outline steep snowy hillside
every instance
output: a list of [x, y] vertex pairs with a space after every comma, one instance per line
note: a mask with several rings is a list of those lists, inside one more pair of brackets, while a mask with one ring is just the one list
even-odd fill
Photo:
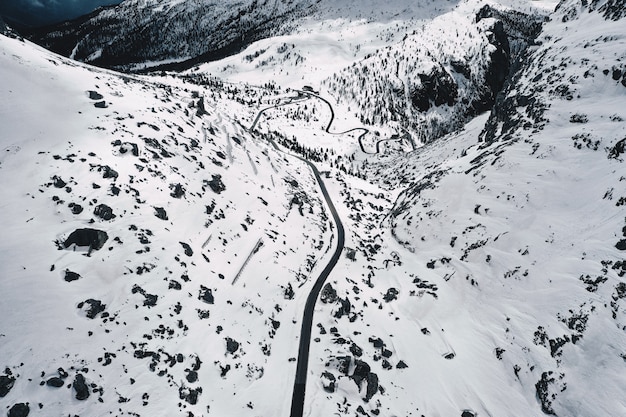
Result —
[[427, 4], [423, 5], [407, 0], [395, 0], [387, 4], [383, 12], [375, 1], [357, 2], [353, 0], [332, 1], [326, 0], [248, 0], [241, 1], [188, 0], [127, 0], [115, 7], [102, 9], [82, 18], [38, 30], [28, 35], [33, 41], [63, 55], [99, 66], [124, 70], [138, 70], [157, 67], [175, 69], [189, 68], [196, 64], [222, 58], [238, 52], [255, 41], [273, 36], [288, 34], [300, 28], [303, 23], [312, 18], [315, 22], [336, 20], [389, 22], [399, 15], [403, 18], [430, 17], [424, 13], [448, 8], [447, 3], [437, 7]]
[[[624, 166], [626, 137], [625, 2], [599, 1], [591, 3], [568, 0], [560, 5], [534, 46], [524, 54], [518, 74], [507, 84], [491, 115], [480, 116], [458, 133], [443, 138], [410, 154], [367, 160], [365, 178], [378, 183], [381, 189], [349, 176], [337, 176], [336, 187], [345, 198], [344, 217], [355, 238], [345, 246], [356, 244], [357, 236], [372, 236], [371, 248], [357, 247], [350, 264], [339, 267], [322, 297], [323, 310], [319, 317], [319, 342], [311, 349], [319, 359], [310, 365], [320, 378], [309, 404], [312, 414], [462, 416], [615, 416], [624, 414], [626, 391], [626, 216], [626, 170]], [[379, 197], [400, 192], [392, 205]]]
[[300, 320], [306, 297], [335, 241], [334, 229], [310, 169], [298, 159], [286, 157], [250, 134], [234, 118], [237, 106], [225, 88], [202, 89], [173, 80], [154, 81], [96, 70], [66, 60], [28, 44], [0, 35], [0, 122], [1, 128], [0, 181], [4, 184], [1, 217], [3, 228], [0, 249], [0, 412], [17, 417], [27, 403], [32, 415], [260, 415], [287, 414], [295, 370]]
[[491, 5], [473, 1], [462, 3], [453, 11], [440, 16], [420, 29], [405, 35], [402, 41], [383, 49], [324, 80], [324, 87], [338, 100], [354, 108], [362, 123], [379, 126], [392, 125], [399, 131], [407, 129], [415, 134], [420, 142], [429, 142], [463, 125], [471, 117], [490, 109], [505, 80], [515, 69], [519, 56], [538, 34], [546, 12], [537, 10], [525, 13], [498, 5]]
[[[438, 18], [418, 29], [418, 18], [403, 20], [390, 11], [375, 21], [373, 1], [346, 21], [322, 0], [314, 11], [328, 20], [317, 23], [303, 15], [302, 25], [288, 36], [259, 41], [240, 54], [174, 77], [121, 75], [64, 59], [25, 42], [0, 36], [0, 179], [5, 184], [1, 214], [3, 237], [0, 247], [0, 409], [12, 416], [81, 415], [290, 416], [293, 392], [303, 380], [295, 377], [306, 310], [313, 318], [303, 412], [291, 416], [335, 416], [622, 416], [626, 407], [626, 168], [626, 3], [622, 0], [564, 0], [548, 19], [525, 1], [420, 5]], [[316, 90], [327, 69], [360, 60]], [[315, 280], [329, 273], [318, 299], [306, 300]], [[317, 27], [344, 38], [332, 39], [306, 32]], [[172, 10], [194, 3], [169, 1]], [[315, 63], [331, 55], [337, 51], [336, 62]], [[275, 3], [292, 8], [305, 3]]]

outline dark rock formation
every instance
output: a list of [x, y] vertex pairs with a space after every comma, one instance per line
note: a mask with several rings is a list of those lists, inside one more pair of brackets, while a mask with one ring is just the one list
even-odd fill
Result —
[[89, 92], [88, 90], [89, 99], [94, 100], [102, 100], [103, 98], [103, 96], [96, 91], [94, 91], [90, 90]]
[[65, 273], [64, 280], [67, 282], [71, 282], [79, 279], [82, 277], [77, 273], [73, 272], [69, 270], [66, 270]]
[[198, 373], [195, 371], [191, 371], [193, 370], [187, 372], [186, 378], [189, 383], [193, 383], [197, 381], [198, 379]]
[[70, 203], [68, 206], [71, 210], [73, 214], [79, 214], [83, 211], [83, 207], [79, 204], [75, 203]]
[[64, 384], [64, 380], [59, 377], [51, 377], [53, 378], [49, 378], [46, 382], [46, 385], [52, 387], [58, 388], [63, 386]]
[[541, 408], [544, 413], [550, 415], [556, 415], [552, 407], [552, 401], [555, 397], [555, 394], [550, 394], [550, 385], [554, 383], [555, 379], [550, 376], [554, 373], [550, 371], [548, 372], [543, 372], [541, 378], [535, 385], [537, 397], [541, 404]]
[[214, 302], [214, 297], [211, 289], [201, 285], [201, 288], [199, 294], [198, 299], [203, 301], [208, 304], [213, 304]]
[[80, 247], [88, 247], [94, 250], [98, 250], [102, 248], [104, 244], [108, 239], [108, 235], [106, 232], [95, 229], [85, 228], [83, 229], [77, 229], [69, 235], [69, 236], [62, 245], [67, 248], [74, 244]]
[[335, 392], [336, 386], [336, 377], [331, 373], [327, 371], [323, 371], [321, 379], [322, 379], [322, 383], [323, 389], [327, 392], [331, 393]]
[[624, 138], [617, 142], [610, 150], [608, 156], [608, 158], [612, 159], [616, 159], [618, 158], [625, 152], [626, 148], [626, 138]]
[[181, 184], [177, 183], [178, 184], [171, 184], [169, 188], [173, 190], [172, 191], [169, 195], [175, 198], [182, 198], [185, 194], [185, 190], [183, 186]]
[[221, 175], [217, 174], [216, 175], [212, 175], [212, 180], [208, 181], [206, 181], [207, 184], [215, 193], [219, 194], [227, 188], [225, 186], [221, 179]]
[[367, 376], [367, 384], [366, 395], [364, 399], [367, 402], [375, 395], [378, 390], [379, 384], [379, 380], [377, 374], [372, 372], [369, 372]]
[[389, 302], [397, 299], [397, 295], [399, 294], [399, 291], [395, 288], [392, 287], [388, 289], [386, 293], [383, 297], [384, 301]]
[[437, 66], [432, 69], [430, 73], [426, 74], [418, 74], [420, 84], [411, 86], [410, 95], [413, 106], [422, 112], [426, 112], [432, 105], [439, 106], [446, 104], [449, 106], [453, 106], [458, 95], [457, 85], [451, 75], [441, 66]]
[[77, 307], [81, 309], [88, 303], [89, 307], [86, 312], [86, 316], [91, 319], [93, 319], [100, 313], [105, 310], [106, 306], [99, 300], [92, 299], [88, 299], [83, 302], [79, 303]]
[[114, 213], [112, 208], [105, 204], [100, 204], [94, 208], [94, 215], [103, 219], [104, 220], [111, 220], [116, 217]]
[[229, 338], [226, 338], [226, 348], [227, 352], [231, 353], [231, 354], [236, 352], [239, 348], [240, 344], [235, 340], [231, 338], [227, 337]]
[[355, 368], [350, 378], [354, 380], [358, 387], [361, 388], [362, 382], [367, 379], [368, 374], [369, 374], [371, 369], [369, 365], [365, 362], [359, 359], [355, 359]]
[[30, 411], [28, 403], [17, 403], [12, 406], [8, 413], [8, 417], [26, 417], [29, 415], [29, 411]]
[[183, 386], [179, 388], [179, 398], [193, 405], [197, 403], [199, 395], [202, 393], [202, 388], [200, 387], [193, 389]]
[[340, 306], [334, 314], [335, 319], [336, 318], [340, 318], [345, 315], [349, 315], [351, 310], [351, 304], [348, 298], [342, 299], [340, 297], [339, 301], [341, 305]]
[[5, 397], [10, 391], [14, 385], [16, 379], [10, 374], [6, 374], [8, 375], [0, 375], [0, 398]]
[[337, 295], [336, 291], [332, 286], [330, 283], [326, 283], [322, 290], [320, 297], [320, 301], [324, 303], [334, 303], [337, 299]]
[[79, 400], [84, 400], [88, 398], [90, 394], [89, 389], [82, 374], [77, 374], [72, 384], [73, 387], [76, 393], [75, 398]]
[[179, 242], [182, 246], [184, 250], [185, 255], [190, 257], [193, 255], [193, 251], [191, 248], [189, 244], [183, 242]]
[[164, 220], [168, 220], [168, 217], [165, 209], [161, 207], [154, 207], [155, 211], [155, 216], [160, 219]]

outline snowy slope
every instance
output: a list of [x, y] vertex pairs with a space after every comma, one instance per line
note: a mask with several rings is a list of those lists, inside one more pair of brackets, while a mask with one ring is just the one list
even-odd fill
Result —
[[[346, 231], [344, 252], [316, 303], [304, 416], [617, 416], [624, 415], [626, 342], [625, 222], [626, 66], [624, 1], [601, 0], [590, 3], [565, 0], [529, 47], [516, 49], [520, 59], [490, 111], [473, 118], [456, 131], [415, 150], [396, 125], [362, 126], [357, 113], [370, 110], [359, 102], [321, 92], [321, 97], [281, 89], [324, 79], [330, 70], [365, 57], [348, 45], [357, 40], [372, 52], [387, 41], [369, 37], [399, 27], [387, 42], [420, 45], [411, 32], [417, 22], [386, 14], [377, 21], [309, 22], [292, 35], [259, 42], [240, 55], [223, 61], [230, 83], [210, 76], [217, 67], [203, 66], [180, 77], [138, 77], [89, 68], [12, 39], [0, 37], [1, 141], [0, 177], [6, 185], [1, 214], [4, 240], [0, 244], [0, 359], [0, 409], [28, 402], [31, 415], [149, 415], [288, 416], [301, 319], [307, 292], [334, 250], [336, 236], [314, 179], [306, 165], [265, 143], [272, 137], [285, 152], [308, 157], [318, 166]], [[488, 27], [504, 15], [473, 19], [485, 4], [471, 0], [446, 14], [448, 5], [432, 4], [439, 16], [420, 32], [452, 57], [472, 45], [489, 47]], [[95, 232], [91, 248], [69, 245], [80, 227], [107, 232], [107, 239]], [[300, 65], [295, 54], [309, 50], [323, 58], [338, 50], [336, 62]], [[491, 9], [530, 12], [551, 5], [510, 1]], [[316, 25], [346, 36], [344, 41], [306, 33]], [[263, 60], [288, 54], [294, 54], [280, 63], [255, 66]], [[449, 22], [472, 39], [452, 36]], [[263, 109], [253, 133], [246, 131]], [[380, 80], [365, 78], [368, 88]], [[296, 45], [279, 53], [281, 44]]]
[[[379, 199], [379, 191], [360, 180], [346, 178], [336, 183], [346, 198], [346, 217], [352, 216], [355, 237], [371, 235], [374, 251], [357, 253], [355, 261], [336, 272], [333, 289], [344, 302], [328, 302], [318, 320], [327, 333], [320, 334], [317, 395], [328, 400], [309, 403], [317, 416], [340, 412], [392, 415], [614, 416], [624, 414], [626, 318], [624, 183], [624, 144], [626, 140], [626, 106], [623, 4], [600, 2], [588, 7], [572, 1], [563, 3], [523, 62], [520, 73], [507, 85], [491, 116], [481, 116], [462, 130], [410, 154], [383, 159], [364, 174], [383, 188], [399, 191], [393, 205]], [[355, 396], [368, 399], [370, 386], [374, 394], [368, 402], [354, 400]], [[323, 391], [335, 379], [334, 393]], [[409, 367], [398, 370], [401, 361]]]
[[339, 1], [319, 0], [246, 0], [242, 1], [188, 0], [126, 0], [117, 6], [103, 9], [69, 22], [39, 29], [29, 34], [29, 38], [60, 54], [103, 67], [125, 70], [138, 70], [166, 66], [173, 69], [184, 69], [203, 62], [217, 60], [239, 52], [253, 42], [271, 37], [299, 32], [302, 28], [314, 31], [319, 30], [319, 22], [347, 23], [360, 21], [388, 25], [391, 21], [429, 18], [450, 8], [456, 2], [419, 3], [408, 0], [392, 0], [382, 10], [377, 2], [346, 0]]
[[236, 106], [220, 89], [204, 90], [205, 100], [198, 96], [201, 88], [172, 80], [173, 85], [86, 68], [25, 43], [0, 36], [2, 154], [0, 158], [0, 178], [5, 185], [2, 206], [3, 239], [0, 248], [0, 315], [0, 408], [4, 412], [17, 403], [30, 403], [31, 415], [146, 415], [209, 414], [265, 415], [289, 408], [288, 393], [293, 382], [300, 313], [319, 264], [332, 246], [332, 231], [312, 174], [302, 162], [282, 156], [265, 143], [253, 137], [234, 119]]

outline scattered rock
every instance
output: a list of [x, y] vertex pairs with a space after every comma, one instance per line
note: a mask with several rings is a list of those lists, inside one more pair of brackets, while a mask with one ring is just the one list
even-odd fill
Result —
[[227, 339], [226, 337], [226, 348], [227, 352], [231, 353], [231, 354], [236, 352], [239, 348], [240, 345], [239, 342], [238, 342], [233, 339], [228, 337]]
[[221, 179], [221, 175], [217, 174], [216, 175], [212, 175], [212, 180], [207, 182], [208, 185], [215, 193], [219, 194], [227, 188], [225, 186]]
[[61, 178], [55, 175], [52, 179], [53, 179], [53, 184], [55, 188], [63, 188], [66, 186], [66, 182]]
[[367, 402], [375, 395], [378, 390], [379, 384], [379, 380], [377, 374], [372, 372], [369, 372], [367, 376], [367, 386], [366, 395], [364, 399], [366, 403]]
[[371, 369], [369, 365], [365, 362], [359, 359], [355, 359], [355, 368], [350, 378], [354, 380], [358, 387], [361, 388], [362, 381], [366, 379]]
[[99, 93], [96, 91], [94, 91], [90, 90], [89, 92], [88, 90], [89, 98], [89, 99], [94, 100], [102, 100], [103, 98], [103, 96]]
[[73, 272], [69, 270], [66, 270], [65, 273], [64, 280], [67, 282], [71, 282], [79, 279], [82, 277], [77, 273]]
[[392, 288], [389, 288], [383, 298], [386, 302], [390, 302], [397, 299], [397, 294], [398, 296], [399, 292], [396, 288], [390, 287]]
[[198, 397], [202, 392], [202, 388], [200, 387], [193, 389], [183, 386], [179, 388], [179, 398], [193, 405], [197, 403]]
[[554, 372], [549, 371], [547, 372], [543, 372], [541, 378], [535, 385], [537, 397], [541, 404], [542, 411], [546, 414], [551, 415], [555, 415], [554, 411], [552, 408], [552, 401], [555, 397], [555, 395], [550, 393], [550, 385], [554, 383], [555, 379], [551, 376]]
[[46, 381], [46, 385], [49, 386], [57, 388], [62, 387], [64, 384], [64, 380], [59, 377], [52, 377]]
[[608, 156], [608, 158], [612, 159], [616, 159], [620, 157], [626, 150], [626, 138], [624, 138], [616, 143], [610, 150]]
[[173, 190], [172, 191], [169, 195], [175, 198], [182, 198], [185, 194], [185, 190], [183, 186], [181, 184], [177, 183], [178, 184], [171, 184], [169, 188]]
[[164, 208], [160, 207], [154, 207], [155, 211], [155, 216], [160, 219], [164, 220], [168, 220], [168, 217], [166, 212]]
[[327, 371], [324, 371], [321, 378], [322, 382], [323, 389], [327, 392], [331, 393], [335, 392], [336, 386], [336, 377], [331, 373]]
[[184, 250], [185, 255], [190, 257], [193, 255], [193, 251], [189, 244], [183, 242], [179, 242], [182, 246]]
[[193, 383], [197, 381], [198, 379], [198, 373], [195, 371], [189, 371], [186, 376], [186, 378], [189, 383]]
[[113, 212], [112, 208], [105, 204], [100, 204], [94, 208], [94, 215], [103, 219], [104, 220], [111, 220], [116, 217], [113, 213]]
[[108, 107], [105, 101], [103, 100], [101, 101], [99, 101], [93, 104], [97, 108], [106, 108]]
[[77, 374], [74, 380], [72, 385], [76, 393], [75, 398], [79, 400], [84, 400], [88, 398], [90, 394], [89, 389], [82, 374]]
[[12, 375], [8, 374], [10, 375], [0, 375], [0, 398], [6, 396], [10, 391], [14, 385], [16, 379]]
[[69, 235], [69, 236], [62, 245], [67, 248], [74, 244], [80, 247], [88, 247], [94, 250], [98, 250], [102, 248], [104, 244], [108, 239], [108, 235], [106, 232], [95, 229], [85, 228], [83, 229], [77, 229]]
[[213, 304], [214, 302], [214, 297], [212, 293], [212, 290], [206, 287], [201, 285], [201, 288], [199, 294], [198, 299], [203, 301], [208, 304]]
[[75, 214], [79, 214], [83, 211], [83, 207], [79, 204], [75, 203], [69, 203], [68, 207], [70, 208], [72, 213]]
[[87, 304], [90, 306], [86, 312], [86, 316], [91, 319], [95, 319], [98, 314], [105, 310], [106, 306], [99, 300], [92, 299], [88, 299], [83, 302], [79, 303], [77, 307], [81, 309]]
[[332, 286], [330, 283], [326, 283], [322, 290], [320, 297], [320, 301], [324, 303], [334, 303], [337, 299], [337, 295], [336, 291]]
[[30, 411], [28, 403], [17, 403], [12, 406], [8, 413], [8, 417], [26, 417], [29, 415], [29, 411]]

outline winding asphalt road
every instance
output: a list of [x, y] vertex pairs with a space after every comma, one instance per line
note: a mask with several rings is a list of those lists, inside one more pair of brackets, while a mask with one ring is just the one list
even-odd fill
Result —
[[[318, 169], [313, 163], [297, 155], [289, 154], [306, 163], [312, 170], [328, 207], [337, 229], [337, 245], [333, 254], [326, 266], [320, 274], [307, 298], [302, 322], [295, 379], [292, 397], [290, 417], [303, 417], [304, 405], [308, 370], [309, 354], [314, 311], [317, 299], [326, 280], [336, 265], [344, 248], [345, 240], [345, 233], [344, 228]], [[361, 139], [370, 131], [366, 128], [358, 127], [342, 132], [330, 132], [330, 128], [334, 120], [334, 111], [330, 102], [319, 95], [306, 91], [295, 90], [302, 94], [319, 99], [327, 104], [331, 112], [331, 117], [324, 131], [330, 134], [344, 134], [359, 130], [364, 131], [358, 138], [362, 152], [372, 154], [372, 152], [366, 152]], [[252, 134], [262, 114], [268, 110], [279, 107], [294, 104], [303, 100], [292, 100], [288, 102], [268, 107], [259, 111], [249, 129]], [[402, 139], [384, 139], [377, 141], [375, 153], [380, 153], [380, 143], [387, 141], [393, 141]], [[284, 153], [273, 139], [268, 139], [272, 146], [277, 150]]]
[[[318, 169], [313, 163], [299, 156], [288, 154], [296, 157], [306, 163], [312, 170], [328, 207], [337, 229], [337, 244], [334, 252], [331, 258], [317, 279], [307, 298], [302, 322], [295, 379], [292, 398], [290, 417], [301, 417], [303, 416], [310, 347], [314, 310], [317, 299], [326, 280], [336, 265], [344, 248], [345, 240], [345, 231], [342, 223]], [[259, 112], [252, 125], [250, 131], [252, 132], [257, 123], [260, 116], [267, 108]], [[272, 146], [278, 151], [283, 152], [273, 139], [269, 139]]]

